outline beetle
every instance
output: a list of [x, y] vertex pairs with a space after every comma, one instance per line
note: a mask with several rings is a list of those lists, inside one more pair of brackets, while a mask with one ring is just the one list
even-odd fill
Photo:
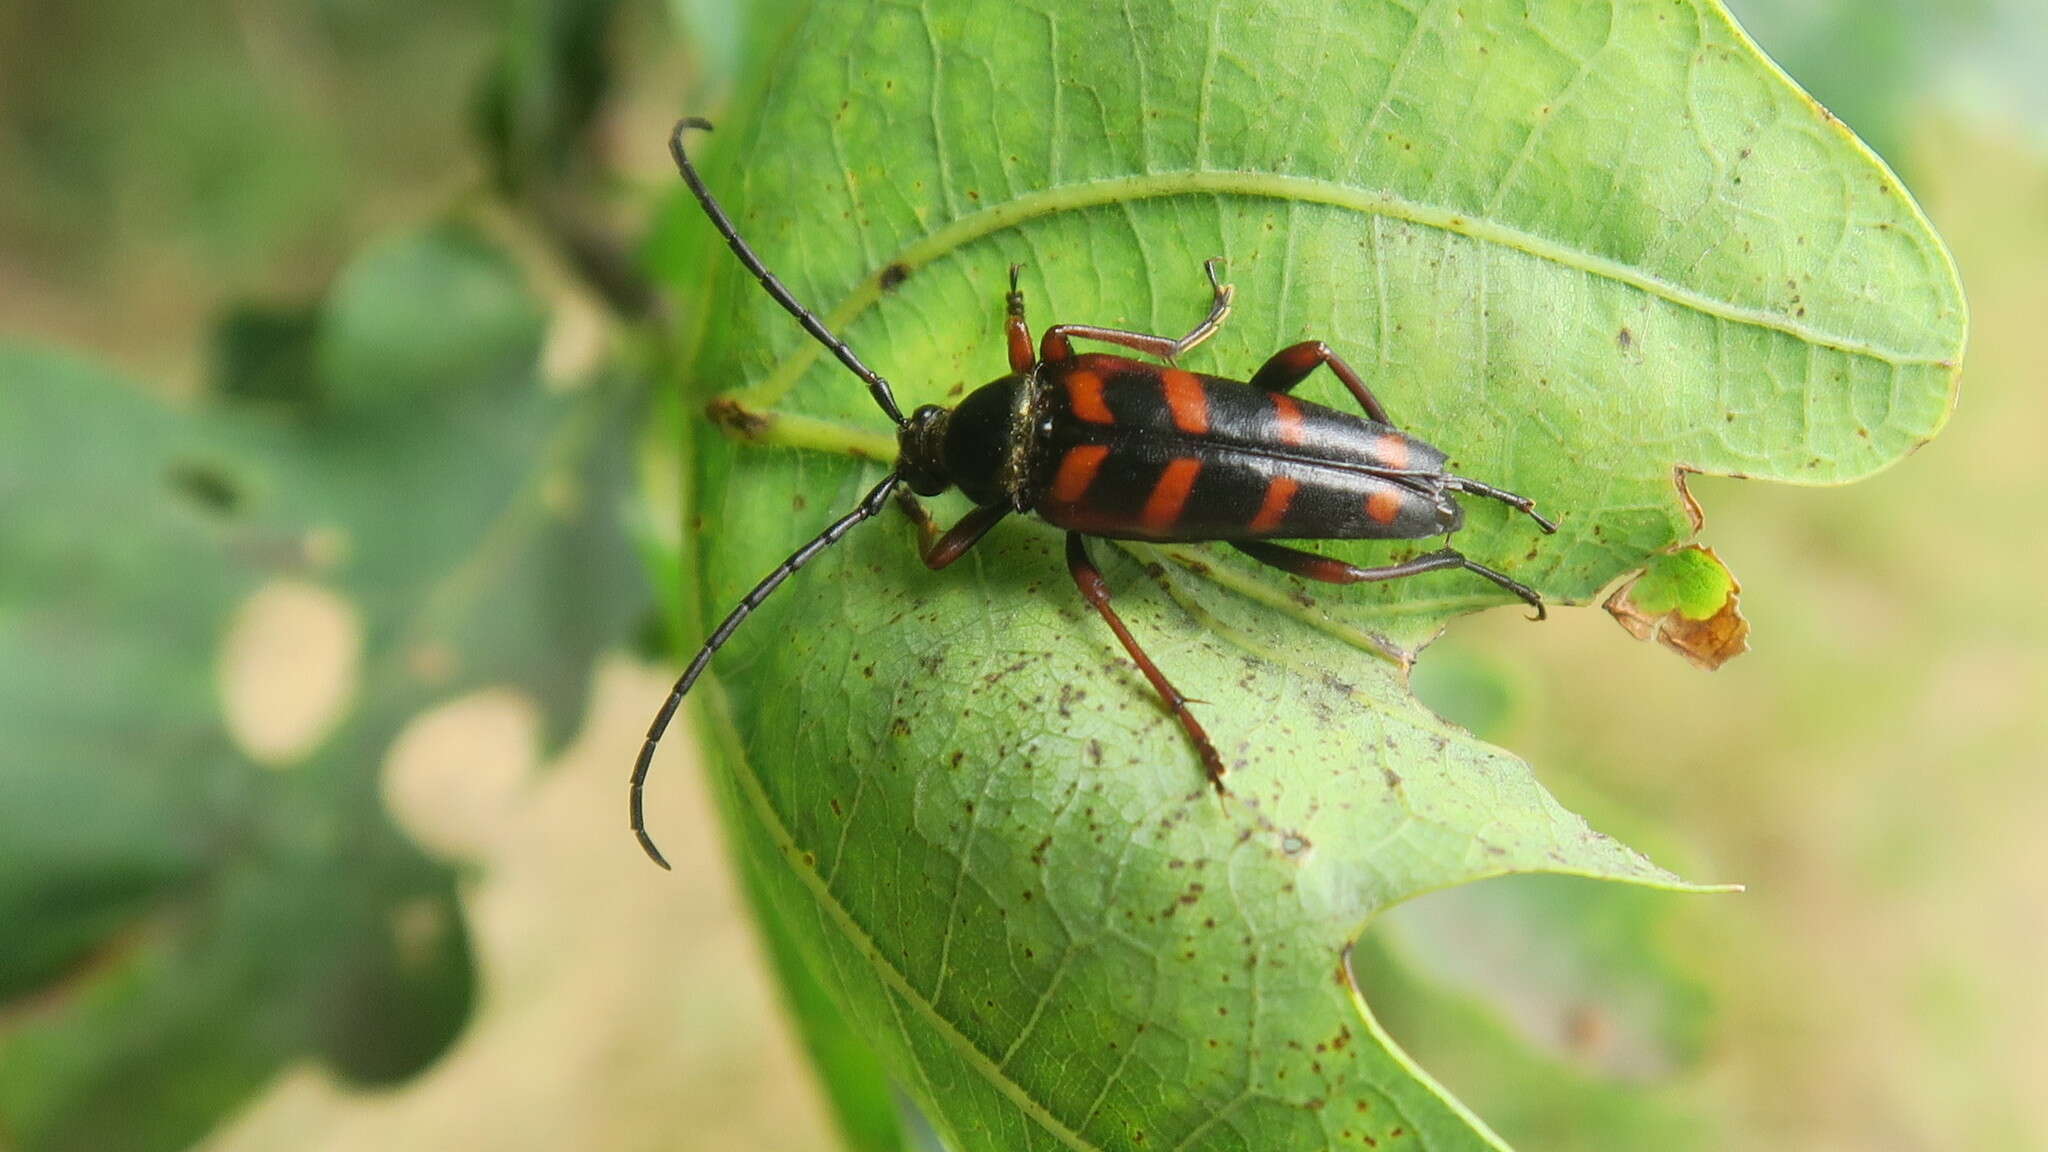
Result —
[[[1054, 324], [1033, 348], [1016, 266], [1011, 267], [1005, 326], [1010, 372], [968, 394], [953, 409], [927, 404], [904, 416], [889, 383], [797, 300], [752, 251], [694, 168], [683, 143], [688, 132], [711, 124], [693, 117], [676, 124], [669, 151], [683, 179], [730, 248], [771, 297], [862, 382], [899, 432], [896, 466], [853, 508], [764, 577], [712, 631], [658, 710], [634, 765], [629, 791], [630, 827], [650, 859], [670, 867], [645, 829], [643, 790], [655, 748], [693, 684], [742, 622], [792, 574], [900, 495], [921, 533], [923, 562], [933, 571], [950, 566], [1009, 514], [1032, 514], [1065, 531], [1065, 556], [1073, 580], [1179, 723], [1218, 794], [1225, 794], [1223, 761], [1183, 695], [1156, 666], [1112, 607], [1107, 583], [1089, 555], [1086, 538], [1227, 543], [1258, 561], [1303, 578], [1336, 584], [1381, 581], [1448, 569], [1470, 570], [1545, 613], [1537, 591], [1446, 546], [1398, 563], [1366, 568], [1273, 542], [1285, 539], [1417, 539], [1455, 533], [1464, 523], [1457, 493], [1496, 499], [1530, 516], [1545, 534], [1556, 530], [1527, 497], [1445, 471], [1446, 453], [1399, 429], [1359, 375], [1322, 341], [1299, 342], [1274, 354], [1247, 382], [1189, 372], [1177, 360], [1215, 333], [1231, 311], [1235, 291], [1217, 277], [1218, 259], [1204, 263], [1212, 292], [1209, 313], [1180, 339], [1088, 325]], [[1329, 368], [1365, 412], [1360, 417], [1294, 397], [1291, 392], [1320, 366]], [[975, 507], [942, 533], [912, 496], [934, 496], [956, 487]], [[1120, 347], [1164, 363], [1073, 350], [1077, 337]]]

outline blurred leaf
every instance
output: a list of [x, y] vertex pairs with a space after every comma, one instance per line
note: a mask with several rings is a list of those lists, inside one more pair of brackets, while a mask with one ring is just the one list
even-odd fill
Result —
[[2031, 129], [2036, 141], [2048, 141], [2048, 91], [2039, 81], [2048, 60], [2048, 27], [2037, 0], [1731, 0], [1730, 5], [1773, 58], [1896, 165], [1907, 160], [1908, 129], [1931, 109], [1967, 114], [1990, 127]]
[[1696, 1063], [1704, 1044], [1708, 999], [1696, 979], [1679, 971], [1659, 947], [1661, 929], [1673, 905], [1652, 893], [1626, 886], [1589, 884], [1570, 877], [1525, 876], [1463, 886], [1403, 904], [1375, 927], [1435, 982], [1487, 1001], [1530, 1048], [1620, 1085], [1660, 1083]]
[[1729, 5], [1762, 46], [1825, 106], [1855, 128], [1877, 151], [1896, 162], [1902, 153], [1905, 115], [1927, 92], [1938, 56], [1959, 24], [1982, 13], [1983, 0], [1731, 0]]
[[[1566, 602], [1582, 601], [1692, 531], [1673, 467], [1818, 483], [1850, 481], [1894, 462], [1946, 421], [1962, 345], [1964, 307], [1946, 254], [1900, 186], [1839, 126], [1764, 64], [1713, 3], [1607, 8], [1526, 4], [1197, 6], [1150, 0], [1114, 12], [967, 2], [938, 11], [810, 5], [714, 145], [711, 180], [771, 267], [918, 403], [949, 401], [1000, 370], [1003, 270], [1018, 261], [1038, 324], [1062, 320], [1180, 333], [1202, 312], [1201, 260], [1225, 256], [1239, 311], [1187, 366], [1243, 376], [1284, 343], [1323, 336], [1360, 366], [1400, 421], [1451, 452], [1458, 471], [1536, 496], [1565, 526], [1548, 540], [1499, 507], [1473, 505], [1461, 548]], [[1122, 612], [1162, 667], [1195, 699], [1233, 772], [1228, 806], [1209, 797], [1185, 741], [1061, 571], [1057, 534], [1023, 517], [1004, 524], [953, 571], [930, 575], [912, 559], [912, 531], [894, 512], [815, 561], [720, 656], [712, 728], [747, 857], [795, 930], [807, 961], [956, 1147], [1329, 1147], [1408, 1136], [1435, 1147], [1494, 1147], [1494, 1137], [1387, 1043], [1338, 974], [1338, 954], [1372, 913], [1417, 893], [1505, 872], [1550, 871], [1668, 884], [1671, 879], [1556, 806], [1521, 763], [1428, 715], [1378, 648], [1418, 646], [1453, 615], [1504, 597], [1460, 573], [1336, 591], [1275, 577], [1217, 548], [1097, 547]], [[699, 431], [695, 507], [706, 614], [712, 617], [878, 478], [894, 442], [864, 394], [728, 260], [694, 373], [741, 434]], [[1435, 546], [1364, 542], [1317, 549], [1375, 564]]]
[[548, 180], [571, 161], [574, 148], [598, 108], [612, 77], [605, 38], [618, 5], [614, 0], [510, 0], [504, 20], [500, 59], [481, 93], [478, 114], [499, 185], [508, 192], [524, 191], [531, 182]]
[[666, 0], [664, 6], [669, 23], [677, 30], [684, 49], [690, 54], [693, 97], [689, 111], [698, 115], [720, 106], [738, 71], [744, 42], [750, 23], [762, 19], [772, 27], [780, 22], [772, 8], [783, 0], [676, 0]]
[[1995, 130], [2016, 125], [2028, 130], [2035, 150], [2048, 145], [2048, 87], [2040, 83], [2042, 69], [2048, 66], [2048, 26], [2034, 0], [1973, 0], [1985, 17], [1968, 23], [1968, 36], [1943, 60], [1939, 83], [1947, 102], [1972, 114], [1988, 128]]
[[1488, 741], [1498, 740], [1508, 730], [1520, 703], [1518, 688], [1510, 679], [1499, 661], [1468, 647], [1433, 647], [1426, 658], [1413, 667], [1408, 688], [1424, 705], [1447, 722]]
[[[537, 697], [551, 734], [565, 733], [585, 696], [590, 661], [646, 603], [616, 522], [633, 382], [611, 378], [567, 398], [542, 392], [533, 376], [539, 312], [508, 263], [469, 231], [444, 227], [372, 251], [345, 278], [321, 319], [322, 390], [343, 400], [332, 414], [227, 403], [178, 413], [70, 357], [14, 347], [0, 366], [0, 718], [11, 752], [0, 774], [0, 917], [10, 937], [0, 963], [0, 1128], [22, 1150], [181, 1148], [290, 1060], [317, 1053], [352, 1078], [379, 1082], [408, 1077], [444, 1049], [468, 1011], [471, 972], [449, 871], [422, 856], [389, 820], [377, 791], [384, 750], [404, 722], [432, 702], [483, 684], [517, 684]], [[338, 697], [339, 715], [261, 768], [221, 710], [242, 690], [222, 646], [260, 588], [312, 588], [343, 604], [361, 634], [362, 682]], [[293, 679], [311, 683], [329, 659], [288, 628], [273, 635]]]
[[316, 342], [320, 326], [319, 309], [246, 304], [234, 307], [216, 327], [214, 341], [216, 382], [220, 394], [238, 402], [272, 402], [312, 409], [320, 403], [316, 391], [319, 378], [316, 362]]
[[326, 308], [318, 351], [321, 370], [341, 410], [365, 418], [385, 417], [421, 401], [498, 390], [530, 371], [545, 328], [540, 306], [521, 282], [507, 255], [470, 231], [449, 228], [424, 239], [410, 235], [369, 248], [342, 271]]
[[1653, 892], [1558, 877], [1514, 877], [1458, 888], [1400, 906], [1370, 931], [1351, 958], [1356, 978], [1392, 1036], [1421, 1063], [1435, 1071], [1511, 1142], [1552, 1152], [1654, 1149], [1665, 1152], [1729, 1147], [1720, 1119], [1699, 1092], [1695, 1065], [1705, 1042], [1706, 990], [1670, 963], [1659, 946], [1671, 904]]

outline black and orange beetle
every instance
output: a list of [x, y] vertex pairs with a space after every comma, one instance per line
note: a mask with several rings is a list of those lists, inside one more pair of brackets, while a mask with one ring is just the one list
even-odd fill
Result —
[[[687, 693], [719, 649], [751, 612], [789, 576], [860, 523], [880, 513], [900, 486], [927, 497], [957, 487], [977, 507], [942, 534], [911, 495], [902, 495], [924, 538], [923, 559], [932, 570], [948, 567], [1010, 513], [1032, 513], [1066, 531], [1066, 562], [1077, 585], [1183, 727], [1216, 790], [1223, 792], [1224, 764], [1185, 699], [1147, 655], [1111, 606], [1109, 591], [1084, 542], [1087, 536], [1155, 541], [1226, 542], [1257, 560], [1303, 578], [1338, 584], [1386, 580], [1457, 567], [1474, 572], [1545, 612], [1536, 591], [1447, 547], [1395, 564], [1365, 568], [1271, 542], [1276, 539], [1415, 539], [1456, 532], [1464, 519], [1457, 492], [1495, 499], [1526, 513], [1547, 533], [1556, 531], [1526, 497], [1445, 472], [1446, 454], [1398, 429], [1359, 376], [1321, 341], [1300, 342], [1273, 355], [1247, 383], [1185, 371], [1175, 361], [1218, 330], [1231, 309], [1233, 292], [1206, 262], [1214, 302], [1203, 321], [1179, 340], [1082, 324], [1047, 328], [1034, 353], [1014, 266], [1007, 301], [1007, 340], [1011, 372], [969, 393], [954, 409], [925, 404], [905, 418], [888, 383], [796, 300], [744, 242], [685, 154], [684, 134], [709, 123], [689, 118], [677, 124], [669, 144], [680, 173], [734, 253], [773, 298], [859, 378], [899, 430], [897, 465], [857, 505], [761, 580], [707, 638], [657, 713], [636, 761], [630, 784], [630, 826], [650, 858], [668, 867], [644, 828], [643, 789], [654, 750]], [[1363, 418], [1295, 398], [1290, 390], [1326, 364], [1366, 412]], [[1074, 337], [1112, 344], [1162, 360], [1164, 366], [1108, 354], [1074, 353]]]

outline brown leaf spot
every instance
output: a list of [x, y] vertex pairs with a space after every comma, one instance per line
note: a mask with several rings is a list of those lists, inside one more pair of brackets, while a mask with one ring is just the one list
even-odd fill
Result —
[[712, 399], [707, 405], [705, 411], [707, 418], [713, 423], [729, 433], [748, 439], [756, 439], [765, 435], [774, 423], [773, 417], [749, 410], [736, 400], [726, 395]]

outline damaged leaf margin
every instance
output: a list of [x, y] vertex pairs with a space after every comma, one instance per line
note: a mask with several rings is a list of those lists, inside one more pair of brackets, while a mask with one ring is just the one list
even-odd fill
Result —
[[1711, 547], [1689, 544], [1659, 556], [1610, 595], [1602, 606], [1622, 627], [1639, 640], [1655, 640], [1703, 670], [1714, 670], [1748, 650], [1749, 625], [1739, 608], [1740, 584]]

